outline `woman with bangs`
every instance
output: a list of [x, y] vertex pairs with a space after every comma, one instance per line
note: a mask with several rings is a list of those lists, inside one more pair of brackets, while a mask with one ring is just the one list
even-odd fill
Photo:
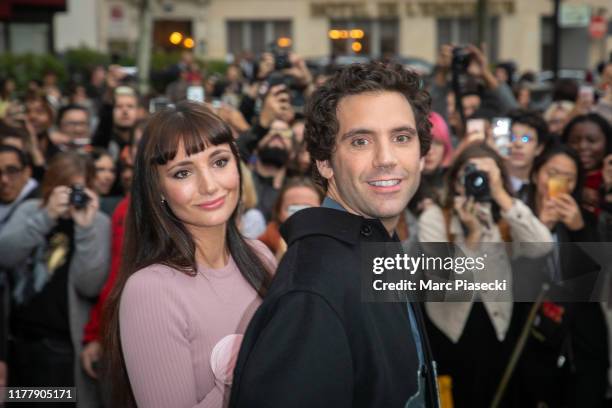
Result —
[[244, 240], [238, 229], [241, 176], [238, 153], [230, 128], [206, 106], [192, 102], [184, 102], [155, 114], [146, 128], [135, 162], [132, 200], [127, 219], [123, 265], [107, 306], [105, 350], [113, 382], [114, 406], [165, 407], [220, 407], [226, 405], [235, 362], [244, 331], [266, 292], [276, 265], [274, 257], [261, 242]]

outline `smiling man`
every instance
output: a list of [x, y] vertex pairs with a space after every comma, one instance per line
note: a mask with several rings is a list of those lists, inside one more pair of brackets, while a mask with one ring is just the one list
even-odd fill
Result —
[[369, 243], [398, 241], [394, 231], [400, 215], [418, 187], [425, 156], [430, 145], [429, 96], [422, 88], [419, 77], [396, 65], [370, 64], [349, 66], [340, 71], [313, 94], [307, 112], [305, 134], [309, 151], [316, 165], [316, 178], [328, 192], [322, 207], [302, 210], [293, 215], [280, 229], [289, 246], [269, 292], [246, 332], [236, 367], [230, 407], [437, 407], [435, 375], [418, 305], [407, 302], [385, 303], [363, 302], [361, 298], [361, 257]]

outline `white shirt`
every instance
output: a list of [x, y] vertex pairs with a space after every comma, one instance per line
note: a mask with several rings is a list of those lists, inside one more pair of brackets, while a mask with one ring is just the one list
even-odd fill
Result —
[[[483, 256], [483, 252], [487, 254], [487, 260], [495, 266], [473, 274], [475, 282], [490, 282], [496, 279], [505, 279], [508, 283], [508, 290], [501, 294], [492, 292], [478, 293], [494, 328], [499, 341], [503, 341], [508, 330], [512, 316], [512, 301], [498, 301], [500, 295], [507, 300], [512, 287], [510, 260], [504, 246], [487, 246], [486, 250], [470, 249], [464, 246], [465, 236], [459, 218], [453, 213], [448, 231], [454, 235], [454, 241], [466, 255], [474, 257]], [[543, 256], [553, 247], [545, 245], [520, 245], [521, 242], [553, 243], [551, 233], [538, 219], [524, 203], [513, 198], [513, 206], [506, 212], [502, 212], [502, 216], [509, 223], [512, 240], [512, 257], [522, 256], [531, 258]], [[425, 302], [425, 309], [433, 323], [454, 343], [459, 341], [470, 314], [474, 299], [466, 302]], [[445, 219], [441, 208], [434, 205], [425, 210], [419, 220], [419, 242], [448, 242]], [[491, 219], [488, 227], [483, 231], [481, 243], [504, 243], [498, 227]]]

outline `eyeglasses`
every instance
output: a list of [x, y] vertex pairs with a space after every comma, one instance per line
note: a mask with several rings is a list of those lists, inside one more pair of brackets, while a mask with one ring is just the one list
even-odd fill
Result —
[[0, 178], [1, 178], [5, 175], [10, 179], [15, 177], [20, 174], [23, 170], [23, 167], [9, 166], [5, 167], [7, 168], [0, 168]]
[[521, 136], [515, 135], [517, 134], [512, 133], [510, 136], [510, 140], [512, 144], [513, 143], [518, 140], [519, 140], [523, 143], [527, 143], [535, 139], [534, 138], [534, 137], [528, 134], [525, 134]]
[[88, 126], [88, 122], [82, 121], [64, 121], [63, 123], [62, 121], [62, 126], [69, 127], [86, 127]]

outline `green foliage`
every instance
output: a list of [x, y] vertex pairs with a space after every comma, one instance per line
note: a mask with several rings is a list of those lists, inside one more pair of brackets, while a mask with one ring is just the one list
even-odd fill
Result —
[[0, 77], [10, 77], [15, 78], [18, 88], [22, 89], [26, 87], [29, 80], [36, 79], [41, 80], [46, 72], [54, 72], [58, 77], [61, 82], [67, 80], [67, 71], [62, 61], [58, 58], [52, 55], [21, 54], [17, 55], [8, 53], [0, 54]]
[[222, 75], [226, 72], [228, 65], [227, 61], [221, 60], [206, 60], [204, 63], [205, 70], [208, 75], [213, 74], [218, 74]]
[[151, 61], [151, 67], [152, 71], [163, 71], [176, 64], [180, 61], [181, 55], [181, 51], [165, 52], [161, 52], [157, 51], [152, 54]]
[[[8, 53], [0, 54], [0, 77], [11, 77], [15, 79], [19, 90], [24, 90], [29, 80], [41, 80], [46, 72], [54, 72], [58, 77], [60, 85], [64, 85], [76, 75], [83, 79], [87, 79], [93, 68], [99, 65], [108, 66], [111, 61], [111, 55], [93, 49], [83, 46], [68, 50], [60, 56], [49, 54], [14, 54]], [[164, 75], [169, 68], [180, 61], [181, 50], [170, 52], [155, 51], [151, 57], [151, 80], [153, 88], [161, 92], [171, 79]], [[222, 74], [226, 72], [228, 64], [222, 60], [209, 60], [197, 59], [198, 65], [202, 68], [204, 75]], [[123, 66], [133, 66], [137, 64], [136, 56], [127, 54], [119, 57], [116, 63]]]
[[82, 73], [91, 72], [95, 66], [102, 65], [107, 66], [110, 62], [110, 58], [107, 54], [82, 46], [81, 47], [68, 50], [63, 54], [63, 59], [70, 72], [80, 72]]

